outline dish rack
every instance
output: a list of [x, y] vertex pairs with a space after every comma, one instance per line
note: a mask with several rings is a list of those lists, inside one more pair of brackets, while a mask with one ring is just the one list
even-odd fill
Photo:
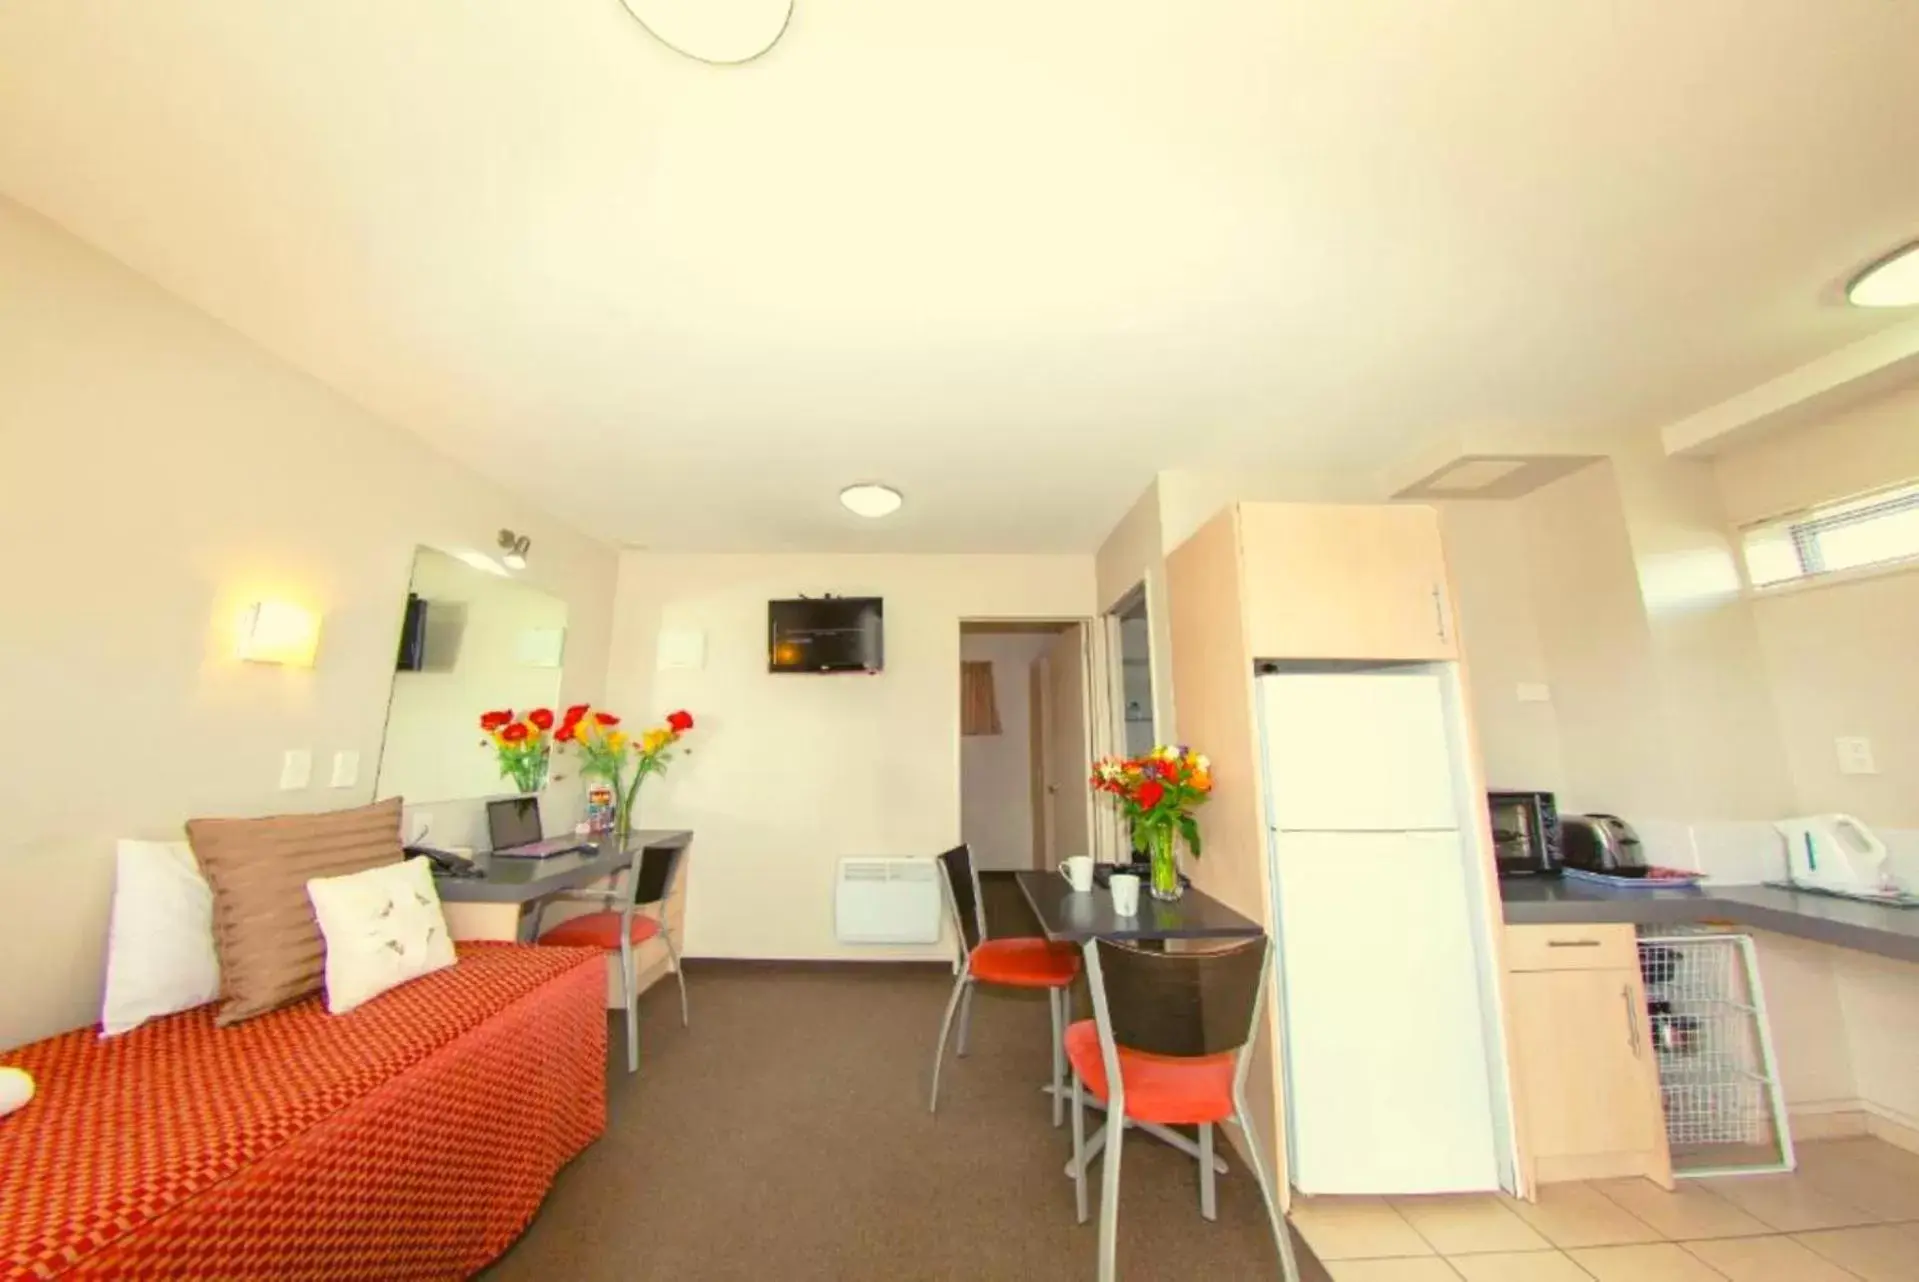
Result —
[[1646, 987], [1653, 1044], [1657, 1055], [1664, 1113], [1675, 1178], [1783, 1172], [1794, 1169], [1795, 1157], [1753, 943], [1749, 935], [1703, 930], [1678, 930], [1639, 939], [1639, 962]]

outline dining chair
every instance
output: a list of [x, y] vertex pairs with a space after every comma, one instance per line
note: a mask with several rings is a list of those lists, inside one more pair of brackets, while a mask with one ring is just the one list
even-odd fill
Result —
[[1087, 1220], [1085, 1092], [1104, 1102], [1108, 1118], [1104, 1132], [1098, 1277], [1104, 1282], [1115, 1278], [1121, 1148], [1127, 1121], [1194, 1126], [1198, 1130], [1201, 1214], [1216, 1219], [1215, 1125], [1232, 1120], [1247, 1134], [1246, 1156], [1264, 1200], [1286, 1279], [1298, 1279], [1292, 1245], [1247, 1120], [1245, 1083], [1271, 969], [1271, 946], [1265, 937], [1221, 951], [1173, 953], [1149, 951], [1098, 938], [1085, 954], [1095, 1018], [1073, 1023], [1063, 1039], [1073, 1075], [1072, 1123], [1076, 1205], [1079, 1222]]
[[[628, 1070], [634, 1073], [638, 1065], [637, 997], [633, 961], [633, 948], [656, 935], [664, 941], [679, 988], [683, 1027], [691, 1025], [683, 967], [670, 927], [665, 920], [667, 901], [675, 888], [686, 847], [680, 846], [647, 849], [617, 877], [613, 888], [559, 891], [536, 907], [533, 931], [541, 944], [619, 949], [626, 1030]], [[575, 916], [538, 935], [537, 914], [552, 900], [599, 903], [602, 911]], [[653, 916], [640, 911], [658, 905]]]
[[929, 1111], [937, 1112], [941, 1068], [956, 1009], [959, 1015], [957, 1056], [966, 1056], [973, 991], [978, 984], [1047, 990], [1052, 1026], [1052, 1067], [1053, 1125], [1058, 1126], [1064, 1122], [1065, 1070], [1062, 1036], [1069, 990], [1081, 967], [1073, 945], [1055, 944], [1039, 937], [988, 938], [981, 894], [969, 847], [963, 844], [939, 855], [952, 923], [963, 950], [954, 987], [944, 1012], [934, 1063]]

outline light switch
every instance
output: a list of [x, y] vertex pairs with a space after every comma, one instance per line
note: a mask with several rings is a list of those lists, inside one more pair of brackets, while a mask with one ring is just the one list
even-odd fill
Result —
[[312, 761], [311, 751], [304, 749], [291, 749], [284, 753], [279, 787], [283, 790], [297, 790], [307, 788], [310, 784]]
[[1870, 740], [1864, 737], [1840, 737], [1835, 740], [1840, 772], [1847, 775], [1873, 775], [1878, 773]]
[[359, 753], [351, 750], [341, 750], [334, 753], [331, 776], [331, 788], [351, 788], [357, 783], [359, 764]]
[[1527, 703], [1550, 703], [1550, 688], [1544, 683], [1521, 682], [1516, 687], [1516, 697], [1518, 702]]

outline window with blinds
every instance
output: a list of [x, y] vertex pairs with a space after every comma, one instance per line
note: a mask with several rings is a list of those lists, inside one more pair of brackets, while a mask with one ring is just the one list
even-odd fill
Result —
[[1744, 533], [1744, 552], [1751, 583], [1760, 588], [1815, 578], [1821, 575], [1894, 566], [1919, 558], [1919, 482], [1825, 505], [1751, 527]]

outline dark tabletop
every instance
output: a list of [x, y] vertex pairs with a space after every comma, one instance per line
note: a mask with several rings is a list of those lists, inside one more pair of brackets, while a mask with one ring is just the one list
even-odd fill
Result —
[[1512, 878], [1500, 880], [1504, 920], [1510, 924], [1611, 923], [1662, 925], [1720, 922], [1766, 930], [1909, 961], [1919, 961], [1919, 909], [1878, 905], [1758, 885], [1724, 885], [1655, 890], [1620, 889], [1558, 878]]
[[1057, 941], [1083, 942], [1094, 937], [1125, 941], [1256, 938], [1264, 935], [1264, 928], [1195, 888], [1188, 888], [1180, 900], [1168, 904], [1152, 898], [1142, 885], [1138, 916], [1125, 919], [1114, 914], [1110, 892], [1098, 887], [1088, 892], [1075, 892], [1058, 872], [1016, 872], [1015, 880], [1038, 919], [1047, 938]]
[[690, 831], [642, 830], [631, 833], [623, 849], [609, 836], [581, 837], [588, 850], [538, 859], [495, 856], [485, 853], [476, 854], [473, 861], [487, 873], [484, 878], [457, 878], [435, 874], [435, 885], [443, 902], [526, 904], [559, 891], [579, 889], [604, 879], [631, 865], [641, 852], [652, 849], [668, 849], [686, 845], [693, 837]]

